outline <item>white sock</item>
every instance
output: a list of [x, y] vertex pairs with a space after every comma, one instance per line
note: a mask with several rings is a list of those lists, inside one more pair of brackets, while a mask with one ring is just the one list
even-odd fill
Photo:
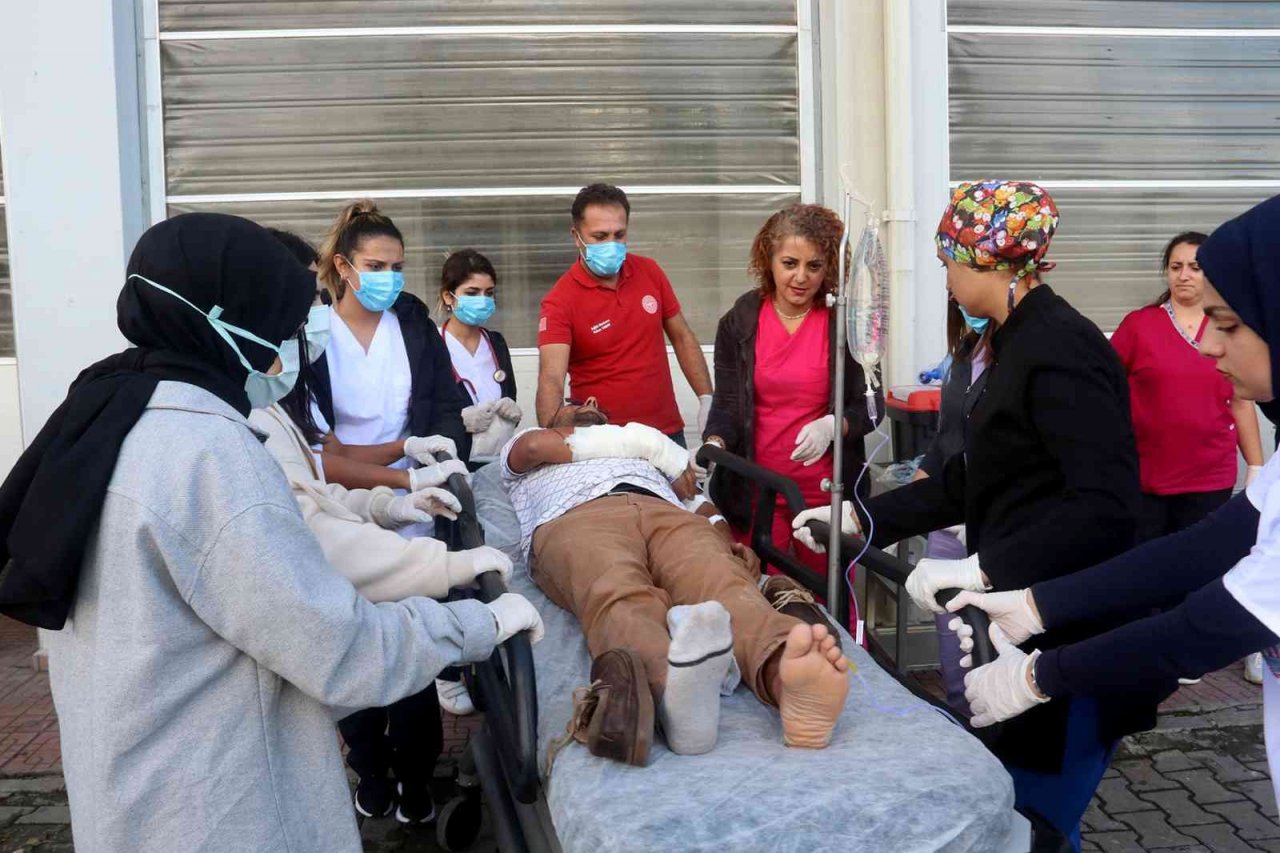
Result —
[[666, 687], [658, 709], [660, 722], [669, 747], [676, 754], [702, 754], [714, 748], [717, 737], [720, 708], [720, 693], [734, 661], [730, 615], [720, 602], [710, 601], [695, 605], [673, 607], [668, 614], [668, 626], [672, 638], [668, 655], [668, 673]]

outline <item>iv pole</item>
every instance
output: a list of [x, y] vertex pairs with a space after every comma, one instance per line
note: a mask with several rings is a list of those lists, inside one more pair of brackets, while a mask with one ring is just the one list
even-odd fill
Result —
[[825, 483], [831, 495], [831, 510], [827, 548], [828, 564], [828, 580], [827, 603], [829, 608], [835, 606], [844, 576], [844, 567], [841, 562], [840, 548], [842, 507], [844, 486], [842, 479], [844, 455], [844, 432], [845, 388], [848, 302], [849, 298], [847, 250], [849, 241], [853, 199], [851, 192], [843, 191], [841, 198], [840, 216], [844, 226], [839, 246], [837, 287], [835, 294], [828, 294], [827, 299], [830, 308], [833, 300], [836, 313], [836, 352], [834, 371], [834, 409], [835, 433], [832, 477]]
[[[837, 286], [835, 293], [827, 296], [828, 307], [834, 307], [836, 312], [836, 354], [833, 380], [834, 384], [833, 405], [836, 428], [833, 452], [833, 474], [822, 485], [831, 494], [830, 529], [827, 546], [828, 564], [827, 607], [833, 607], [845, 578], [845, 566], [841, 564], [840, 544], [842, 508], [845, 485], [842, 481], [844, 456], [844, 427], [846, 359], [848, 348], [848, 322], [851, 282], [857, 263], [850, 269], [848, 248], [854, 203], [858, 202], [870, 211], [874, 208], [868, 201], [849, 189], [842, 189], [839, 212], [843, 225], [839, 249]], [[853, 260], [858, 261], [870, 250], [871, 229], [866, 227], [853, 254]], [[867, 377], [868, 412], [875, 421], [874, 403], [874, 394], [871, 377]]]

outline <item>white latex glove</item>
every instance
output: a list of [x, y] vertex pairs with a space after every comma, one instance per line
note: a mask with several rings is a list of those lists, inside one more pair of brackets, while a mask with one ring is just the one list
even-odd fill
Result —
[[935, 596], [939, 590], [953, 588], [983, 592], [986, 588], [983, 582], [977, 553], [961, 560], [921, 559], [909, 576], [905, 585], [908, 593], [919, 606], [935, 613], [944, 613], [943, 609], [936, 601]]
[[473, 549], [449, 552], [448, 557], [451, 578], [460, 580], [469, 572], [469, 581], [474, 581], [477, 576], [485, 572], [494, 571], [499, 573], [504, 584], [509, 584], [513, 573], [513, 564], [509, 557], [498, 549], [488, 546], [481, 546]]
[[[698, 451], [690, 454], [690, 460], [694, 468], [695, 476], [700, 483], [705, 483], [710, 477], [715, 467], [714, 463], [709, 464], [705, 469], [697, 462], [697, 456], [701, 449], [700, 447]], [[722, 444], [718, 441], [704, 442], [703, 447], [715, 447], [724, 449]]]
[[699, 436], [705, 434], [713, 400], [713, 395], [699, 395], [699, 409], [697, 418], [698, 430]]
[[990, 629], [991, 640], [999, 655], [996, 660], [969, 673], [965, 678], [965, 696], [974, 715], [970, 722], [976, 728], [985, 727], [1018, 715], [1035, 706], [1049, 701], [1048, 697], [1038, 696], [1031, 687], [1029, 674], [1040, 654], [1038, 650], [1028, 655], [1018, 649], [998, 626], [993, 624]]
[[458, 454], [455, 442], [448, 437], [437, 435], [422, 437], [408, 437], [404, 443], [404, 456], [413, 459], [423, 465], [431, 465], [437, 461], [434, 454], [441, 453], [447, 453], [450, 457], [457, 458]]
[[689, 452], [678, 445], [657, 429], [634, 422], [621, 427], [614, 425], [598, 425], [578, 428], [564, 440], [571, 450], [573, 462], [603, 458], [635, 458], [647, 460], [657, 468], [671, 481], [678, 479], [689, 467]]
[[461, 410], [461, 415], [465, 429], [472, 434], [482, 432], [491, 424], [495, 416], [495, 402], [472, 405]]
[[517, 428], [515, 423], [500, 417], [496, 417], [487, 429], [480, 433], [472, 435], [471, 461], [475, 462], [483, 458], [489, 458], [498, 456], [505, 445], [514, 434]]
[[[831, 506], [828, 504], [803, 511], [795, 516], [792, 523], [793, 538], [811, 550], [820, 553], [826, 553], [826, 543], [815, 541], [812, 532], [805, 526], [807, 522], [815, 520], [829, 523]], [[853, 512], [853, 507], [851, 501], [843, 501], [841, 509], [841, 532], [845, 535], [862, 535], [860, 524]]]
[[401, 496], [391, 496], [385, 501], [375, 500], [371, 507], [370, 515], [378, 525], [386, 528], [393, 529], [416, 523], [430, 522], [434, 516], [442, 516], [451, 520], [455, 520], [462, 507], [457, 497], [443, 489], [431, 487]]
[[796, 447], [790, 457], [792, 461], [801, 461], [806, 467], [815, 464], [825, 453], [830, 446], [835, 436], [835, 415], [825, 415], [804, 426], [799, 432], [795, 441]]
[[452, 474], [463, 474], [469, 483], [470, 476], [465, 463], [455, 458], [444, 462], [434, 462], [419, 468], [409, 469], [410, 491], [417, 492], [433, 487], [438, 487], [444, 485]]
[[1249, 486], [1258, 476], [1263, 471], [1263, 466], [1250, 465], [1247, 468], [1245, 479], [1245, 487]]
[[[1038, 615], [1033, 609], [1030, 589], [992, 593], [962, 592], [946, 604], [946, 610], [955, 613], [966, 606], [973, 605], [987, 613], [993, 625], [998, 625], [1014, 645], [1021, 645], [1033, 636], [1044, 633], [1045, 629]], [[949, 629], [955, 632], [960, 639], [960, 650], [966, 654], [960, 661], [962, 668], [969, 668], [972, 663], [969, 654], [973, 649], [972, 630], [958, 615], [948, 625]]]
[[493, 405], [493, 412], [497, 417], [509, 422], [514, 425], [518, 425], [522, 419], [523, 413], [519, 405], [514, 400], [504, 397], [496, 401]]
[[513, 593], [505, 593], [487, 605], [493, 614], [497, 625], [497, 637], [496, 644], [500, 644], [521, 631], [530, 630], [530, 643], [538, 643], [543, 637], [545, 632], [542, 619], [536, 608], [523, 596]]

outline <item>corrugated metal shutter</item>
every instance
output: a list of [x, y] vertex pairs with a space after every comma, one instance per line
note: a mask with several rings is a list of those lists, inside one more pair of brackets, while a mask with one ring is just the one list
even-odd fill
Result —
[[1222, 28], [1280, 27], [1280, 4], [1259, 2], [1168, 2], [1067, 0], [1033, 6], [995, 0], [953, 0], [948, 4], [951, 144], [951, 176], [954, 181], [1001, 176], [1042, 181], [1059, 203], [1063, 218], [1049, 258], [1060, 264], [1046, 279], [1106, 331], [1113, 330], [1125, 313], [1154, 298], [1163, 289], [1159, 263], [1163, 244], [1178, 231], [1208, 230], [1280, 190], [1280, 36], [1253, 32], [1221, 33]]
[[[398, 0], [303, 2], [203, 2], [160, 0], [165, 169], [168, 211], [217, 210], [233, 212], [319, 240], [344, 200], [369, 192], [392, 196], [378, 202], [404, 231], [408, 244], [407, 287], [432, 302], [444, 252], [471, 246], [490, 256], [500, 275], [500, 313], [495, 323], [517, 347], [534, 345], [538, 301], [574, 259], [568, 208], [577, 187], [598, 179], [633, 187], [671, 187], [674, 191], [633, 195], [632, 250], [655, 256], [668, 272], [696, 331], [709, 343], [718, 318], [745, 286], [748, 242], [770, 211], [798, 199], [801, 180], [796, 5], [792, 0], [735, 0], [710, 7], [676, 0], [547, 3]], [[700, 27], [699, 32], [654, 32], [671, 24]]]
[[952, 25], [1010, 26], [1118, 27], [1236, 28], [1280, 27], [1280, 5], [1273, 0], [1201, 0], [1194, 2], [1163, 0], [1054, 0], [1050, 2], [1028, 3], [1023, 0], [951, 0], [948, 4], [948, 23]]

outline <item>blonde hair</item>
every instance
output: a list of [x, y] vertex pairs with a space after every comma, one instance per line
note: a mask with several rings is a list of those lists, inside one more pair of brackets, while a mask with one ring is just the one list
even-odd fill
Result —
[[372, 199], [361, 199], [349, 203], [343, 208], [323, 240], [319, 253], [318, 277], [336, 301], [342, 297], [345, 287], [334, 260], [339, 254], [349, 261], [366, 238], [380, 236], [390, 236], [404, 244], [403, 236], [392, 220], [380, 211]]

